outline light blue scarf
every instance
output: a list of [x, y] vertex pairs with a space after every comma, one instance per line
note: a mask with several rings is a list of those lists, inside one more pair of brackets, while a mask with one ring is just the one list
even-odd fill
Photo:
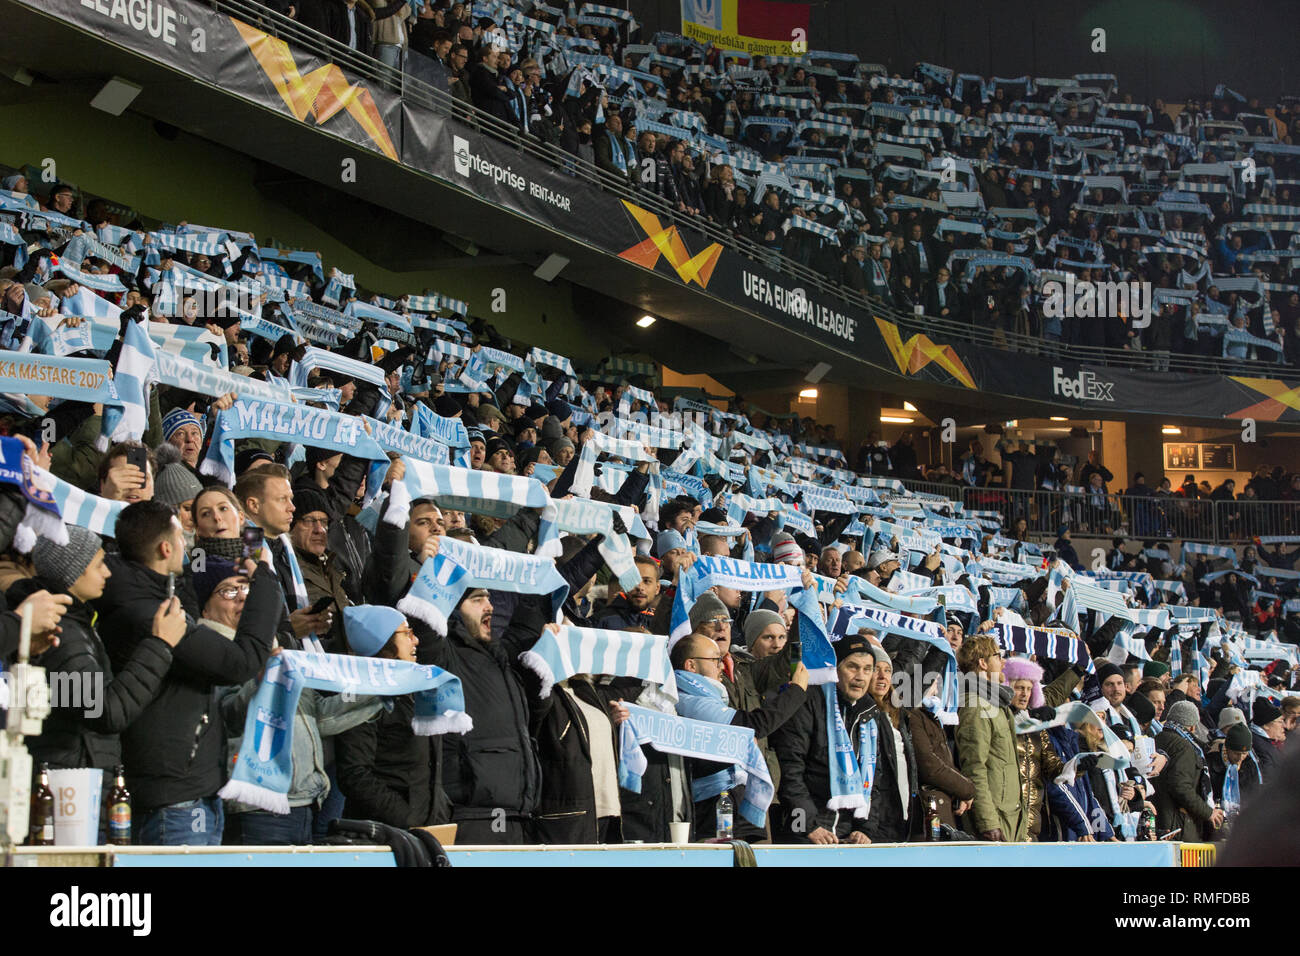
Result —
[[826, 713], [831, 796], [826, 808], [833, 810], [852, 809], [855, 817], [866, 819], [869, 813], [871, 795], [878, 745], [878, 728], [875, 719], [868, 719], [860, 725], [856, 749], [850, 739], [838, 703], [838, 688], [836, 683], [822, 684]]
[[219, 413], [215, 422], [207, 454], [200, 467], [201, 474], [215, 476], [228, 483], [234, 480], [234, 440], [244, 438], [259, 438], [323, 448], [360, 458], [388, 461], [385, 452], [362, 428], [358, 417], [300, 405], [286, 404], [257, 399], [240, 399], [234, 406]]
[[293, 776], [292, 741], [294, 718], [303, 687], [348, 694], [394, 696], [414, 693], [415, 711], [411, 730], [421, 736], [449, 733], [468, 733], [473, 723], [466, 712], [460, 678], [437, 667], [395, 660], [285, 650], [267, 660], [264, 676], [248, 707], [241, 747], [231, 779], [219, 793], [223, 799], [240, 801], [274, 813], [289, 814], [288, 793]]
[[736, 781], [745, 784], [744, 798], [738, 808], [741, 815], [755, 827], [765, 826], [767, 810], [774, 795], [774, 789], [766, 762], [758, 747], [752, 729], [672, 715], [630, 704], [624, 704], [631, 718], [620, 725], [619, 784], [633, 793], [641, 793], [641, 779], [648, 764], [640, 745], [648, 743], [661, 752], [692, 758], [737, 765], [744, 773], [744, 780], [737, 772]]
[[560, 608], [568, 593], [568, 586], [550, 559], [470, 544], [445, 536], [440, 542], [439, 553], [425, 561], [406, 595], [397, 605], [398, 610], [427, 624], [441, 634], [445, 634], [448, 620], [466, 590], [476, 588], [527, 594], [545, 594], [550, 596], [553, 615], [558, 623]]
[[666, 695], [673, 700], [677, 695], [665, 636], [642, 633], [566, 626], [557, 634], [547, 627], [533, 647], [520, 655], [520, 662], [538, 674], [542, 682], [540, 697], [547, 698], [553, 685], [577, 674], [622, 676], [636, 678], [662, 686]]

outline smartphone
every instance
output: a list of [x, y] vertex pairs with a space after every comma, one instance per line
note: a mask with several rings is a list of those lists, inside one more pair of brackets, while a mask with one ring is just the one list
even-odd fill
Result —
[[126, 451], [125, 459], [127, 463], [134, 466], [140, 470], [143, 474], [147, 474], [148, 450], [143, 447], [129, 447]]
[[313, 615], [318, 615], [333, 603], [333, 597], [330, 595], [325, 595], [316, 602], [309, 608], [309, 612]]
[[260, 527], [249, 525], [242, 530], [242, 546], [241, 559], [246, 560], [250, 559], [257, 560], [264, 543], [264, 532]]
[[175, 595], [175, 574], [168, 574], [168, 580], [166, 600], [169, 604]]

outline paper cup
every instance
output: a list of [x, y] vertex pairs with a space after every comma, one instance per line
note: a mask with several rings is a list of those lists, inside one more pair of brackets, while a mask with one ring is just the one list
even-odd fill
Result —
[[49, 771], [49, 782], [55, 798], [55, 846], [99, 846], [99, 826], [101, 810], [103, 771], [99, 769], [64, 769]]
[[690, 843], [691, 826], [691, 822], [670, 822], [670, 837], [673, 844], [682, 845]]

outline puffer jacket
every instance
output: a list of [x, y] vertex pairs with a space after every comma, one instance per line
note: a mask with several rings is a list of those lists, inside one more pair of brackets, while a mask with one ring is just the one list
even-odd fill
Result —
[[[140, 640], [124, 667], [115, 674], [106, 648], [95, 629], [95, 612], [87, 605], [75, 599], [61, 621], [60, 643], [32, 661], [46, 670], [51, 690], [51, 714], [44, 722], [41, 734], [26, 740], [34, 761], [47, 763], [52, 768], [98, 768], [110, 774], [122, 760], [120, 735], [151, 703], [172, 664], [172, 648], [152, 633]], [[19, 582], [9, 592], [9, 602], [15, 605], [42, 588], [60, 594], [60, 587], [38, 578]]]
[[392, 699], [393, 708], [335, 737], [335, 757], [340, 786], [346, 797], [345, 816], [355, 819], [373, 820], [404, 829], [434, 823], [430, 773], [431, 737], [414, 735], [411, 724], [414, 713], [413, 695], [407, 694]]
[[[251, 580], [250, 591], [233, 641], [191, 618], [185, 635], [172, 652], [172, 665], [152, 702], [121, 735], [128, 785], [138, 812], [215, 795], [225, 781], [225, 731], [213, 692], [216, 687], [252, 680], [266, 662], [284, 601], [275, 572], [260, 564]], [[113, 576], [104, 596], [93, 604], [100, 614], [98, 627], [115, 670], [125, 670], [141, 642], [152, 640], [152, 620], [167, 591], [167, 577], [111, 554], [106, 559]]]

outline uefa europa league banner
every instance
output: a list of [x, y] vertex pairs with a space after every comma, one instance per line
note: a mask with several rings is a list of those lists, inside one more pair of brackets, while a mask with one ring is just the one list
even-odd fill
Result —
[[[944, 390], [947, 401], [977, 392], [1078, 409], [1103, 417], [1107, 412], [1300, 422], [1300, 373], [1285, 367], [1268, 377], [1168, 373], [1082, 364], [1069, 358], [1069, 345], [1033, 353], [1000, 350], [933, 330], [922, 318], [893, 319], [875, 313], [865, 300], [847, 300], [804, 284], [800, 278], [773, 270], [696, 230], [688, 217], [676, 218], [605, 190], [587, 174], [525, 152], [442, 113], [400, 99], [398, 94], [268, 33], [270, 23], [245, 23], [192, 0], [16, 0], [20, 4], [226, 92], [406, 165], [601, 252], [732, 305], [833, 352], [826, 360], [861, 370], [885, 386], [892, 379], [921, 380]], [[683, 0], [683, 23], [774, 42], [799, 25], [785, 22], [792, 5], [758, 0]]]

